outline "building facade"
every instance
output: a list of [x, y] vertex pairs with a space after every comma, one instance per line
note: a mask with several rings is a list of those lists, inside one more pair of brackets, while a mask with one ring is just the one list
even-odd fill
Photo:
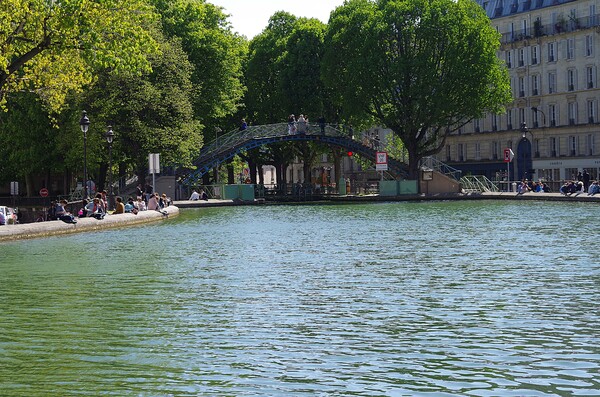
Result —
[[[504, 114], [489, 114], [472, 122], [450, 136], [437, 158], [460, 170], [465, 174], [484, 175], [493, 180], [543, 179], [556, 187], [561, 181], [572, 178], [586, 169], [594, 180], [600, 176], [600, 128], [598, 113], [599, 90], [598, 85], [598, 62], [600, 50], [600, 0], [477, 0], [490, 18], [492, 24], [501, 35], [501, 45], [498, 55], [505, 63], [510, 75], [513, 100]], [[516, 154], [507, 177], [508, 168], [503, 155], [507, 147]]]

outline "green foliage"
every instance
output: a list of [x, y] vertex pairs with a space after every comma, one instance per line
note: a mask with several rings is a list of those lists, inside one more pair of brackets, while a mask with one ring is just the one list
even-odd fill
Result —
[[177, 37], [181, 39], [183, 48], [189, 60], [193, 66], [192, 81], [195, 89], [194, 106], [194, 112], [212, 130], [220, 121], [235, 113], [241, 105], [244, 89], [242, 82], [242, 65], [247, 52], [247, 44], [245, 38], [233, 33], [221, 8], [201, 0], [152, 0], [161, 16], [163, 30], [167, 37]]
[[151, 7], [143, 0], [105, 0], [101, 1], [85, 0], [3, 0], [0, 4], [0, 106], [5, 106], [7, 95], [25, 91], [35, 92], [50, 110], [59, 111], [65, 102], [68, 94], [72, 92], [81, 92], [83, 86], [93, 81], [95, 68], [110, 69], [117, 72], [124, 71], [139, 72], [150, 68], [147, 55], [156, 53], [157, 46], [144, 27], [155, 18]]
[[418, 164], [422, 157], [437, 153], [444, 143], [447, 134], [475, 118], [481, 117], [484, 112], [499, 112], [511, 99], [507, 72], [498, 60], [496, 52], [499, 47], [499, 35], [492, 27], [481, 7], [471, 0], [350, 0], [333, 12], [325, 40], [324, 78], [347, 115], [374, 121], [391, 129], [402, 140], [409, 155], [409, 166], [412, 176], [416, 177]]
[[193, 157], [202, 146], [201, 123], [195, 118], [193, 107], [194, 89], [191, 79], [193, 68], [181, 46], [180, 39], [167, 40], [160, 37], [160, 32], [154, 32], [156, 39], [160, 44], [161, 55], [149, 57], [153, 72], [140, 75], [123, 75], [117, 76], [106, 73], [99, 78], [98, 83], [86, 97], [88, 113], [96, 116], [96, 122], [103, 127], [111, 123], [116, 134], [113, 154], [116, 161], [129, 164], [140, 174], [146, 167], [148, 153], [161, 153], [161, 165], [190, 165]]

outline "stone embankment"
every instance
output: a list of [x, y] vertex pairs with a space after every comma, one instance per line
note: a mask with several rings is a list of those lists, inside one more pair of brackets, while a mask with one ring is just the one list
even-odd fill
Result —
[[59, 220], [22, 224], [0, 226], [0, 242], [4, 241], [44, 237], [114, 228], [124, 227], [138, 224], [154, 222], [174, 217], [180, 214], [178, 206], [170, 206], [165, 209], [166, 214], [156, 211], [142, 211], [137, 214], [130, 213], [114, 215], [106, 215], [101, 221], [94, 218], [77, 218], [77, 223], [71, 224]]

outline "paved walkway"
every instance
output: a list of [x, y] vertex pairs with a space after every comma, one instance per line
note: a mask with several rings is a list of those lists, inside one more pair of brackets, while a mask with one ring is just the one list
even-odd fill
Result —
[[70, 224], [60, 221], [52, 221], [12, 225], [6, 225], [0, 226], [0, 242], [4, 241], [33, 238], [45, 237], [57, 235], [122, 227], [139, 224], [159, 221], [179, 215], [179, 208], [176, 206], [170, 206], [165, 209], [168, 215], [164, 215], [156, 211], [141, 211], [137, 215], [129, 213], [116, 215], [106, 215], [101, 221], [94, 218], [77, 218], [77, 224]]

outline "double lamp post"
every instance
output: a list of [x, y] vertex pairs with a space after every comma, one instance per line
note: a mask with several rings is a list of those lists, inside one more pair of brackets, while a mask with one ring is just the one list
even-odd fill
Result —
[[[79, 124], [84, 138], [84, 191], [83, 198], [89, 199], [87, 164], [87, 133], [91, 124], [86, 111], [83, 111]], [[109, 173], [108, 183], [109, 187], [109, 197], [108, 204], [109, 210], [112, 205], [113, 188], [112, 185], [112, 145], [115, 135], [112, 128], [109, 124], [105, 138], [109, 146], [109, 165], [108, 169]]]

